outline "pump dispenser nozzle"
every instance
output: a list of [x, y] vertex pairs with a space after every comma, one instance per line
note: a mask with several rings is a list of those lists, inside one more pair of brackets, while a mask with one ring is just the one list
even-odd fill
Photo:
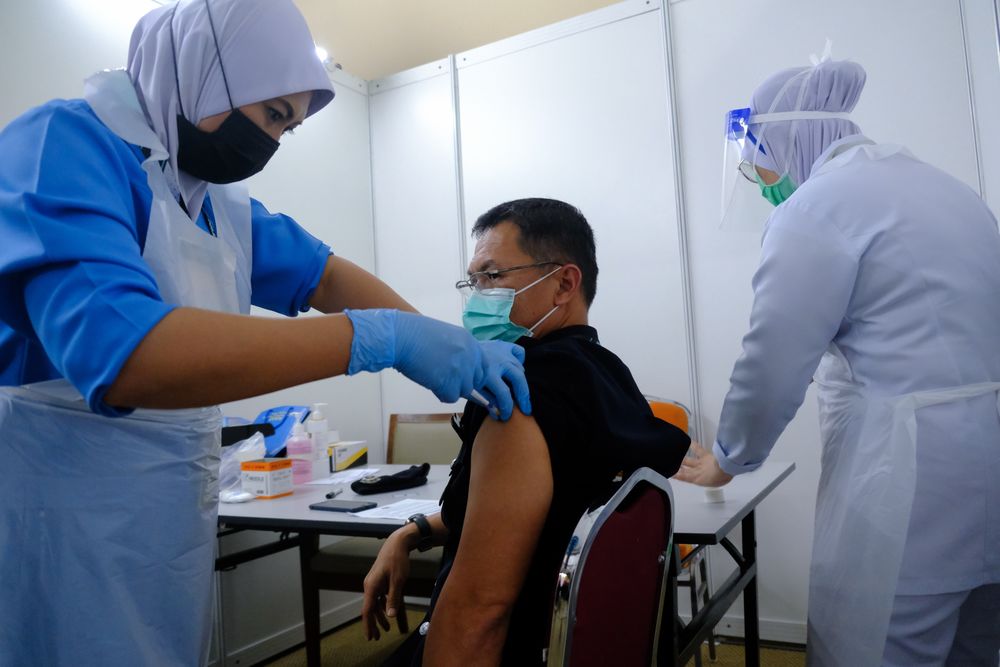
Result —
[[325, 432], [328, 430], [328, 423], [321, 409], [327, 407], [327, 403], [314, 403], [306, 425], [307, 429], [310, 434]]

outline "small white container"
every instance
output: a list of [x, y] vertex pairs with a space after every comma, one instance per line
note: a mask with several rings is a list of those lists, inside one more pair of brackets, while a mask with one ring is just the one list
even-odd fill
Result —
[[725, 502], [725, 496], [723, 488], [719, 487], [720, 488], [706, 488], [704, 491], [706, 503], [720, 503]]

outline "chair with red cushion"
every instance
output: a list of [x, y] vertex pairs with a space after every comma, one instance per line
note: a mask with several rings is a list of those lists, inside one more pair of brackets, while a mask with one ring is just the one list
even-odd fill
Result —
[[604, 506], [584, 516], [579, 523], [558, 576], [547, 664], [580, 667], [610, 665], [650, 665], [654, 659], [667, 574], [667, 559], [672, 547], [673, 504], [670, 484], [664, 477], [647, 468], [641, 468], [632, 474]]
[[[709, 555], [706, 546], [695, 549], [694, 545], [678, 544], [681, 570], [677, 578], [677, 586], [690, 588], [690, 607], [692, 617], [698, 613], [699, 604], [707, 605], [711, 594]], [[645, 395], [655, 417], [674, 425], [688, 433], [692, 417], [691, 410], [681, 403], [673, 400], [649, 395]], [[714, 662], [716, 658], [715, 635], [710, 629], [707, 639], [710, 660]], [[695, 667], [702, 667], [702, 656], [700, 651], [694, 654]]]

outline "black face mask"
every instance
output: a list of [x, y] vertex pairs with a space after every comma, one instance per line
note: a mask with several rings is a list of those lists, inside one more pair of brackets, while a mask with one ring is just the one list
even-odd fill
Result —
[[234, 108], [229, 115], [215, 131], [206, 133], [181, 115], [177, 115], [178, 147], [177, 159], [179, 168], [194, 177], [211, 183], [225, 184], [243, 180], [261, 171], [279, 147], [279, 143], [243, 114], [238, 108]]

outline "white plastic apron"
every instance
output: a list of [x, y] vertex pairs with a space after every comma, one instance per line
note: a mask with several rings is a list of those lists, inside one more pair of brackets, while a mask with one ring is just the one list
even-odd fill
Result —
[[877, 667], [881, 662], [905, 545], [916, 482], [917, 411], [925, 407], [961, 401], [1000, 391], [1000, 383], [985, 383], [918, 392], [894, 397], [873, 397], [855, 383], [847, 362], [835, 345], [831, 345], [816, 373], [823, 449], [810, 577], [808, 639], [808, 665], [815, 666]]
[[[0, 390], [0, 457], [4, 472], [0, 500], [0, 665], [195, 665], [207, 663], [211, 630], [214, 553], [217, 511], [220, 411], [217, 407], [183, 410], [137, 410], [127, 418], [107, 418], [90, 412], [79, 393], [63, 380]], [[168, 154], [147, 124], [126, 72], [102, 72], [88, 79], [84, 95], [102, 122], [124, 140], [151, 150], [143, 165], [154, 196], [143, 255], [166, 303], [231, 312], [249, 312], [251, 244], [249, 198], [240, 186], [210, 187], [218, 238], [198, 229], [174, 198], [161, 164]]]

